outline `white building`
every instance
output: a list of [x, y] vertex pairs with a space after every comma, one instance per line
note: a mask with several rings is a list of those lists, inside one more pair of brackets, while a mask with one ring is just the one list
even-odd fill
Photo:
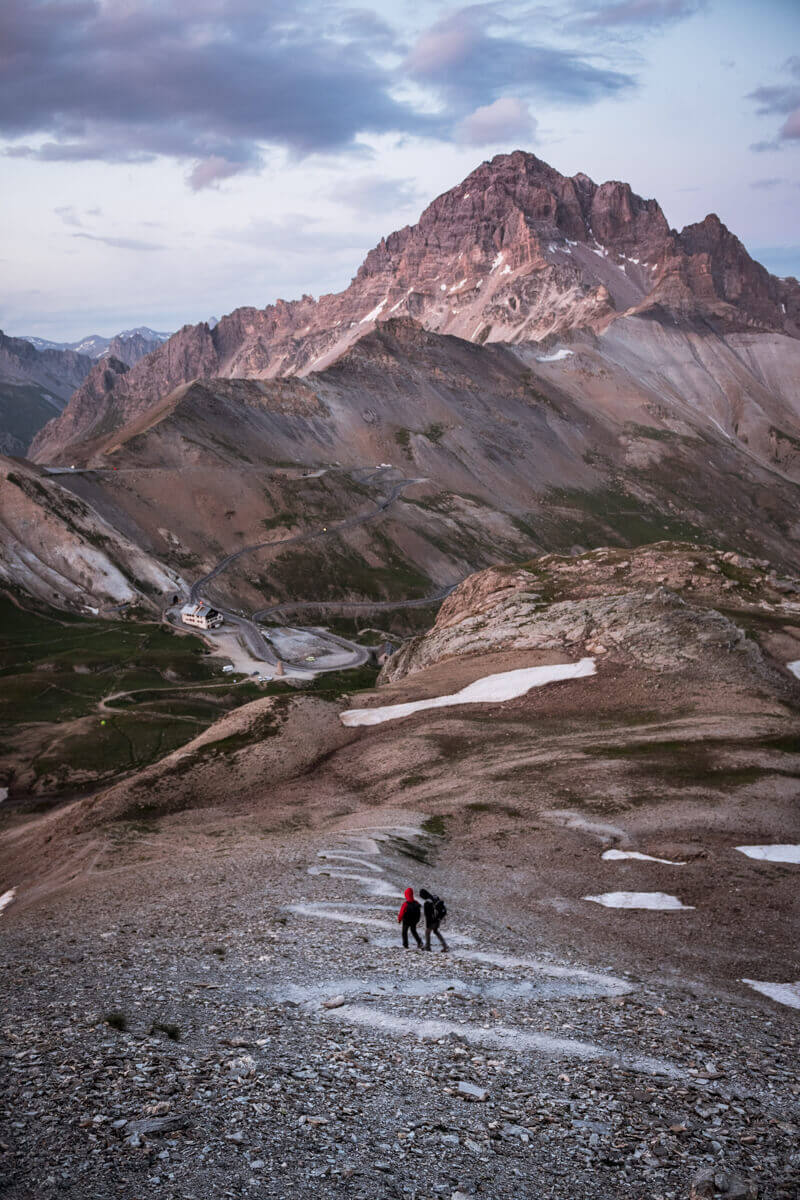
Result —
[[186, 603], [181, 610], [181, 620], [185, 624], [203, 629], [215, 628], [223, 624], [223, 616], [204, 601], [200, 601], [193, 603]]

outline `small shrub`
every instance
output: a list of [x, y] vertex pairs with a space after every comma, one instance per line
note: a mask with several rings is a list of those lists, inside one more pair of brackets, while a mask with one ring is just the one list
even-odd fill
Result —
[[112, 1028], [121, 1032], [127, 1030], [127, 1018], [123, 1012], [115, 1010], [104, 1014], [103, 1020]]
[[172, 1041], [179, 1041], [181, 1036], [181, 1031], [179, 1026], [173, 1023], [153, 1022], [150, 1031], [151, 1035], [160, 1032], [165, 1034]]

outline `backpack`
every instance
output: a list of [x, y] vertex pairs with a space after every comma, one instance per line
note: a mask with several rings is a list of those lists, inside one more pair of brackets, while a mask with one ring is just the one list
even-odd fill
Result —
[[447, 910], [444, 901], [438, 897], [432, 897], [431, 901], [433, 921], [436, 923], [442, 922], [447, 916]]

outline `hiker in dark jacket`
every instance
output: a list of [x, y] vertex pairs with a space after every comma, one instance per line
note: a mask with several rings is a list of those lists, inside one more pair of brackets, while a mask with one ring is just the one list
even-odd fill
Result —
[[448, 952], [448, 947], [445, 940], [440, 932], [440, 923], [446, 918], [447, 912], [443, 899], [431, 894], [424, 889], [420, 889], [420, 896], [424, 902], [425, 932], [425, 950], [431, 951], [431, 934], [434, 932], [441, 944], [443, 952]]
[[422, 949], [422, 942], [417, 931], [417, 927], [421, 914], [421, 908], [419, 902], [415, 899], [412, 887], [408, 887], [405, 891], [405, 899], [399, 911], [397, 920], [402, 926], [402, 938], [403, 946], [408, 949], [408, 934], [410, 930], [417, 944], [418, 948]]

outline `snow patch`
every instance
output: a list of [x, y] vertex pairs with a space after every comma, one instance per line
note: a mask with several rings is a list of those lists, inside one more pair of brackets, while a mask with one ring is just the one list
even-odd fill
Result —
[[687, 865], [684, 861], [667, 860], [655, 857], [635, 851], [627, 851], [615, 849], [610, 849], [603, 852], [601, 859], [609, 861], [618, 861], [630, 859], [655, 862], [670, 865]]
[[740, 981], [753, 989], [777, 1002], [790, 1007], [800, 1009], [800, 980], [783, 984], [744, 978]]
[[603, 894], [583, 896], [584, 900], [594, 902], [608, 908], [631, 909], [641, 909], [671, 911], [683, 909], [694, 909], [694, 906], [685, 906], [677, 897], [661, 892], [611, 892]]
[[449, 288], [450, 293], [458, 290], [464, 286], [467, 282], [466, 278], [464, 278]]
[[562, 348], [548, 355], [537, 356], [536, 362], [551, 362], [560, 361], [573, 355], [573, 351]]
[[8, 798], [9, 792], [9, 788], [4, 786], [5, 787], [0, 787], [0, 803], [2, 803]]
[[501, 272], [501, 275], [505, 275], [510, 274], [512, 269], [510, 265], [506, 264]]
[[504, 261], [504, 252], [499, 252], [494, 259], [490, 270], [490, 274], [494, 272]]
[[737, 846], [736, 850], [752, 859], [763, 861], [800, 864], [800, 844], [772, 844], [770, 845], [751, 845]]
[[377, 318], [387, 303], [389, 297], [386, 297], [372, 311], [362, 318], [359, 324], [369, 322]]
[[8, 890], [0, 896], [0, 913], [2, 913], [10, 904], [14, 902], [16, 895], [16, 889], [14, 888]]
[[800, 660], [797, 660], [787, 663], [787, 669], [799, 679], [800, 679]]
[[419, 701], [367, 709], [351, 709], [340, 714], [340, 719], [345, 726], [373, 725], [400, 718], [422, 710], [471, 703], [499, 703], [521, 696], [533, 688], [555, 681], [595, 675], [595, 660], [591, 657], [585, 657], [578, 662], [520, 669], [491, 675], [478, 680], [456, 693]]
[[736, 441], [721, 425], [714, 417], [709, 414], [709, 419], [716, 427], [727, 439], [731, 441]]

